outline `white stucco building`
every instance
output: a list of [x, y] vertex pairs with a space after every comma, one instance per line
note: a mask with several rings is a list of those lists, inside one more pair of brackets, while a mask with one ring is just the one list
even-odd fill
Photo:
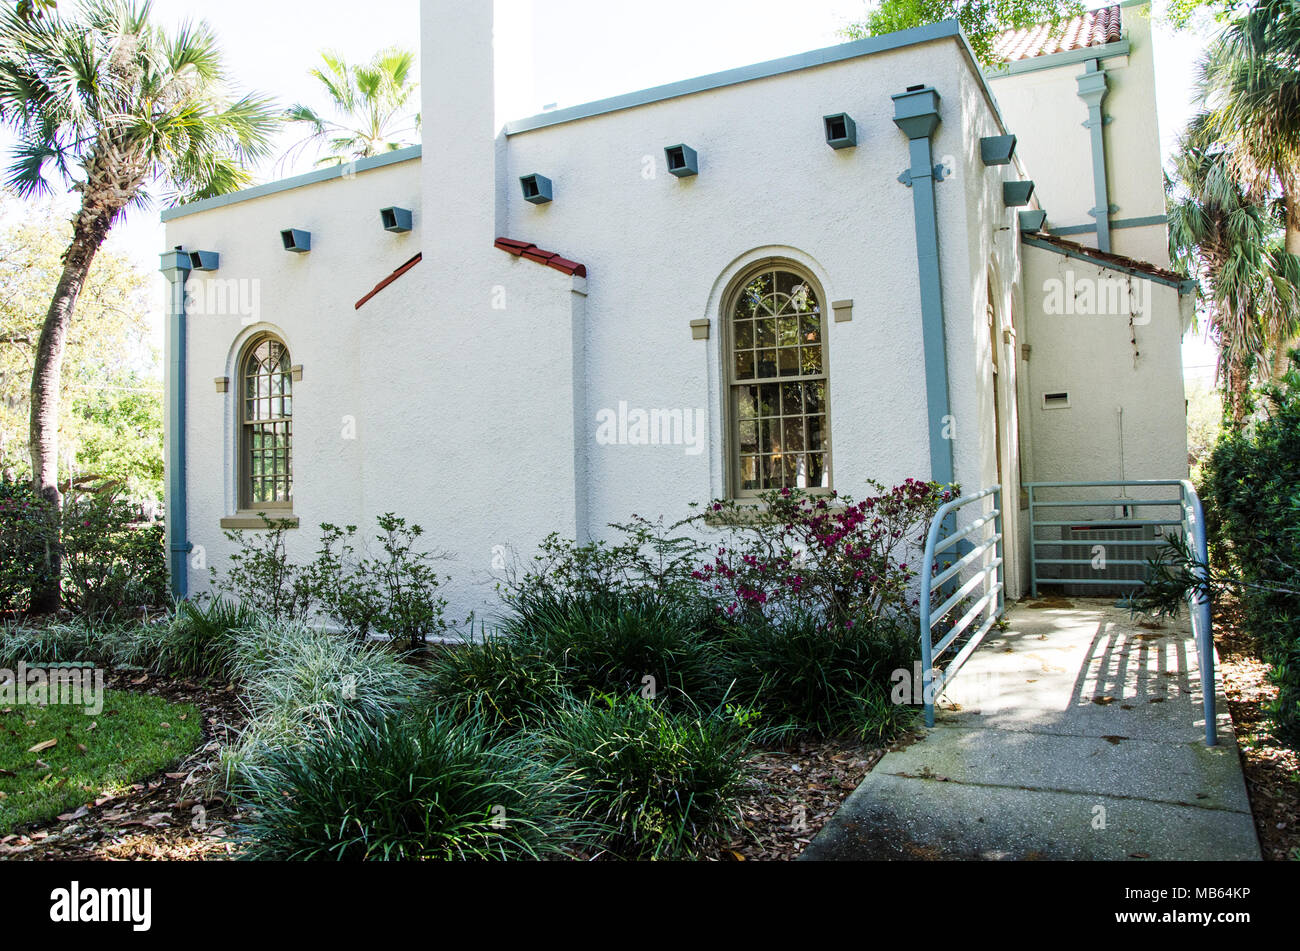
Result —
[[1059, 43], [1030, 31], [1003, 38], [1009, 67], [985, 75], [953, 22], [874, 38], [523, 119], [494, 115], [493, 3], [425, 0], [422, 10], [424, 146], [167, 211], [166, 270], [175, 288], [169, 322], [168, 502], [174, 584], [182, 591], [207, 585], [206, 569], [228, 555], [223, 529], [257, 527], [259, 512], [297, 520], [296, 554], [314, 551], [318, 523], [367, 525], [388, 510], [418, 522], [450, 554], [455, 616], [494, 606], [492, 563], [508, 548], [524, 554], [551, 531], [586, 540], [633, 513], [684, 517], [688, 504], [785, 485], [860, 494], [868, 477], [891, 485], [909, 477], [1006, 488], [1009, 595], [1023, 591], [1026, 550], [1019, 484], [1033, 480], [1185, 478], [1187, 467], [1180, 341], [1191, 300], [1167, 266], [1150, 26], [1140, 5], [1087, 13]]

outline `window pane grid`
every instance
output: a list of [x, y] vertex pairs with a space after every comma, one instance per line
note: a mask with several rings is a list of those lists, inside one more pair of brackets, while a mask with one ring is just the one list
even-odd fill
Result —
[[243, 455], [242, 493], [248, 506], [270, 505], [285, 508], [292, 503], [292, 379], [289, 355], [281, 342], [267, 338], [257, 344], [249, 354], [244, 367], [243, 402], [244, 446]]
[[829, 488], [829, 451], [826, 406], [823, 317], [817, 297], [810, 284], [796, 273], [774, 269], [753, 277], [742, 290], [732, 312], [731, 341], [731, 368], [735, 436], [732, 459], [738, 466], [737, 488], [743, 493], [783, 488]]

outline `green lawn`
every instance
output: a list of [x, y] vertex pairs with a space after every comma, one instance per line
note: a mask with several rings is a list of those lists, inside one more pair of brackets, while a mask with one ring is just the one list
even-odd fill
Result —
[[[84, 707], [71, 705], [34, 706], [28, 705], [0, 706], [0, 836], [28, 823], [46, 820], [94, 800], [103, 791], [117, 791], [178, 761], [196, 747], [201, 737], [201, 717], [197, 708], [188, 704], [172, 704], [160, 698], [140, 694], [105, 691], [102, 711], [96, 716], [86, 715]], [[32, 753], [32, 748], [56, 739], [58, 744]]]

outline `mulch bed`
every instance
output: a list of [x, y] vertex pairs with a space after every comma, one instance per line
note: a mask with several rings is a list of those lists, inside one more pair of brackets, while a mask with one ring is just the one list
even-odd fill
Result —
[[783, 861], [796, 859], [885, 753], [886, 749], [843, 740], [820, 740], [800, 743], [788, 748], [761, 752], [752, 760], [751, 793], [742, 801], [743, 829], [721, 852], [718, 858], [724, 861]]
[[1215, 637], [1220, 657], [1224, 688], [1238, 740], [1245, 778], [1264, 860], [1300, 860], [1300, 754], [1272, 735], [1270, 723], [1262, 708], [1263, 704], [1277, 697], [1277, 688], [1266, 679], [1271, 667], [1259, 659], [1260, 648], [1242, 628], [1240, 608], [1228, 598], [1215, 605]]
[[135, 784], [118, 795], [105, 794], [51, 823], [0, 837], [0, 859], [56, 861], [225, 859], [233, 856], [233, 846], [227, 841], [236, 813], [233, 806], [212, 793], [212, 779], [220, 748], [235, 737], [247, 718], [234, 688], [150, 676], [140, 671], [107, 671], [104, 685], [111, 690], [141, 692], [197, 706], [203, 715], [203, 742], [197, 750], [172, 769]]

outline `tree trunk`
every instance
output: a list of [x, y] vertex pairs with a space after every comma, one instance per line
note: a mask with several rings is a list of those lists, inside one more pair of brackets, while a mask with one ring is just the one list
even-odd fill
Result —
[[58, 446], [62, 364], [69, 330], [76, 304], [96, 254], [105, 240], [118, 213], [86, 197], [74, 223], [73, 239], [63, 257], [63, 270], [45, 319], [36, 349], [31, 392], [30, 443], [33, 488], [48, 505], [50, 523], [48, 537], [48, 571], [39, 589], [32, 592], [31, 610], [36, 614], [51, 613], [59, 608], [62, 553], [59, 530], [62, 499], [58, 484]]
[[[1300, 190], [1293, 176], [1281, 175], [1283, 201], [1285, 213], [1284, 250], [1289, 254], [1300, 256]], [[1300, 336], [1276, 341], [1270, 368], [1270, 376], [1274, 382], [1279, 382], [1289, 368], [1289, 352], [1300, 345]]]

